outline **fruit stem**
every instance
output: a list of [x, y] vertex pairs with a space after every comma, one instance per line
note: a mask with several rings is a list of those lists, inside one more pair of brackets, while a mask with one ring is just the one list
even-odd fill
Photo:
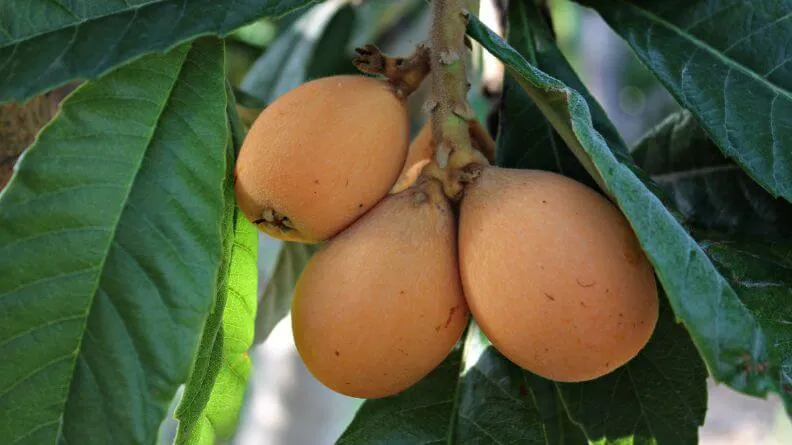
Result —
[[470, 132], [470, 124], [475, 118], [466, 97], [468, 91], [465, 35], [468, 12], [465, 8], [466, 0], [432, 0], [432, 22], [430, 30], [432, 93], [427, 105], [431, 113], [432, 130], [435, 153], [434, 160], [424, 172], [437, 178], [443, 183], [444, 191], [448, 197], [454, 199], [459, 197], [463, 188], [463, 184], [458, 173], [470, 164], [489, 164], [483, 155], [473, 148]]

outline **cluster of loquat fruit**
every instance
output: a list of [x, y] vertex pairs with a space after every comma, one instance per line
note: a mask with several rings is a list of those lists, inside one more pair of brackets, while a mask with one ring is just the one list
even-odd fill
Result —
[[362, 76], [337, 76], [310, 81], [284, 95], [264, 110], [249, 130], [236, 164], [236, 196], [239, 207], [260, 230], [279, 239], [307, 243], [326, 242], [306, 266], [296, 286], [292, 304], [292, 325], [297, 348], [310, 373], [332, 390], [355, 397], [374, 398], [395, 394], [413, 385], [440, 364], [458, 342], [471, 314], [497, 350], [517, 365], [546, 378], [566, 382], [591, 380], [612, 371], [634, 357], [650, 338], [658, 317], [658, 299], [654, 273], [626, 219], [606, 198], [576, 181], [551, 172], [497, 168], [485, 164], [465, 166], [470, 178], [459, 196], [447, 197], [440, 180], [422, 173], [437, 151], [430, 124], [409, 144], [407, 107], [388, 81]]

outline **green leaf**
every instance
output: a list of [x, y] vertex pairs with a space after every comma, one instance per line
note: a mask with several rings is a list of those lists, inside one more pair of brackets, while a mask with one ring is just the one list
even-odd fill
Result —
[[[792, 412], [792, 328], [792, 249], [792, 245], [788, 241], [781, 243], [772, 243], [764, 241], [741, 241], [711, 239], [702, 241], [702, 246], [718, 268], [729, 281], [747, 307], [755, 314], [766, 334], [771, 347], [770, 353], [774, 360], [781, 364], [780, 369], [773, 370], [770, 377], [778, 382], [778, 386], [782, 388], [783, 400], [788, 414]], [[768, 362], [753, 362], [746, 360], [743, 372], [760, 372], [768, 366]]]
[[736, 161], [759, 183], [774, 195], [792, 202], [792, 63], [788, 52], [792, 29], [789, 12], [792, 5], [788, 0], [755, 0], [750, 2], [734, 0], [715, 2], [700, 0], [671, 0], [660, 2], [632, 0], [582, 0], [582, 4], [595, 8], [616, 32], [626, 39], [637, 55], [684, 107], [690, 110], [725, 154]]
[[769, 237], [781, 240], [792, 238], [792, 205], [780, 198], [774, 198], [757, 184], [733, 162], [724, 157], [717, 147], [686, 110], [671, 116], [646, 135], [638, 144], [632, 153], [636, 163], [650, 174], [684, 217], [686, 224], [700, 230], [714, 230], [739, 237], [750, 236]]
[[23, 1], [4, 1], [0, 7], [0, 103], [25, 99], [74, 79], [90, 79], [98, 77], [118, 65], [134, 60], [147, 53], [164, 51], [197, 36], [211, 34], [224, 36], [241, 26], [260, 18], [278, 16], [311, 3], [316, 0], [132, 0], [121, 2], [68, 2], [41, 0]]
[[[536, 105], [512, 75], [507, 73], [504, 80], [504, 88], [501, 109], [501, 123], [498, 138], [497, 164], [504, 167], [537, 169], [558, 172], [594, 187], [592, 179]], [[556, 45], [551, 31], [538, 9], [533, 3], [516, 1], [509, 4], [508, 13], [508, 43], [533, 65], [555, 75], [572, 88], [581, 93], [591, 106], [595, 129], [603, 135], [610, 146], [623, 153], [627, 151], [618, 133], [596, 101], [589, 94]]]
[[217, 438], [227, 439], [233, 435], [243, 403], [247, 381], [252, 365], [247, 352], [253, 341], [253, 324], [256, 308], [256, 282], [257, 278], [256, 255], [257, 231], [237, 208], [232, 208], [230, 212], [234, 220], [228, 227], [226, 256], [222, 270], [226, 275], [221, 279], [214, 310], [207, 325], [204, 336], [195, 369], [202, 372], [194, 372], [187, 384], [186, 390], [176, 416], [180, 421], [176, 444], [213, 444]]
[[240, 88], [247, 93], [258, 98], [265, 103], [270, 103], [283, 94], [314, 76], [328, 75], [338, 63], [339, 50], [343, 52], [352, 34], [355, 14], [351, 7], [336, 1], [328, 1], [313, 7], [302, 15], [286, 32], [282, 33], [266, 52], [253, 65], [243, 81]]
[[[771, 353], [781, 365], [778, 385], [784, 392], [783, 398], [789, 410], [792, 400], [790, 382], [792, 375], [792, 338], [788, 323], [792, 318], [792, 283], [790, 279], [792, 247], [789, 243], [789, 231], [792, 224], [792, 206], [781, 198], [774, 199], [756, 184], [731, 161], [727, 161], [688, 113], [684, 112], [672, 116], [645, 137], [634, 152], [639, 163], [645, 166], [668, 192], [675, 204], [685, 212], [688, 224], [696, 229], [694, 233], [705, 251], [721, 273], [730, 283], [742, 301], [753, 313], [767, 335]], [[763, 363], [745, 363], [743, 369], [761, 370]]]
[[[780, 364], [769, 355], [769, 344], [758, 322], [691, 236], [674, 217], [672, 213], [652, 191], [653, 185], [628, 157], [613, 152], [599, 133], [595, 131], [587, 103], [579, 93], [527, 63], [517, 52], [488, 29], [472, 15], [468, 25], [468, 33], [504, 62], [512, 75], [518, 80], [579, 159], [600, 177], [600, 184], [625, 214], [653, 266], [678, 319], [685, 325], [714, 378], [748, 394], [763, 396], [769, 391], [783, 392], [777, 379], [769, 377], [779, 372]], [[747, 356], [752, 363], [768, 363], [767, 372], [742, 372]]]
[[706, 412], [707, 400], [706, 383], [707, 371], [688, 335], [683, 327], [675, 323], [674, 316], [667, 304], [663, 301], [657, 326], [648, 344], [633, 360], [609, 374], [589, 382], [558, 384], [564, 401], [574, 421], [582, 426], [591, 443], [602, 444], [635, 444], [652, 443], [673, 445], [698, 444], [698, 428], [703, 424]]
[[438, 368], [408, 390], [391, 397], [366, 401], [337, 443], [341, 445], [370, 444], [476, 444], [509, 443], [561, 445], [578, 445], [585, 442], [578, 428], [570, 422], [560, 403], [552, 383], [537, 377], [520, 369], [504, 358], [492, 347], [475, 324], [471, 325], [462, 342]]
[[259, 307], [255, 323], [255, 343], [263, 343], [279, 321], [289, 313], [292, 295], [297, 281], [301, 273], [311, 256], [319, 249], [319, 245], [310, 245], [288, 242], [284, 242], [282, 246], [274, 269], [259, 300]]
[[0, 428], [0, 443], [154, 443], [157, 429], [178, 386], [186, 380], [201, 331], [211, 306], [222, 252], [221, 228], [226, 139], [223, 46], [218, 40], [206, 39], [178, 47], [164, 55], [153, 55], [84, 85], [63, 102], [60, 114], [42, 133], [18, 164], [14, 178], [0, 196], [0, 320], [0, 409], [4, 414], [4, 428]]
[[224, 194], [225, 206], [223, 225], [224, 247], [214, 306], [204, 329], [198, 354], [175, 417], [180, 421], [176, 444], [214, 444], [217, 438], [227, 439], [234, 433], [243, 401], [251, 363], [247, 352], [252, 343], [257, 300], [256, 295], [258, 272], [256, 263], [258, 232], [237, 207], [235, 200], [233, 167], [236, 153], [241, 143], [240, 123], [236, 114], [231, 87], [227, 87], [229, 102], [227, 108], [231, 131], [226, 151], [227, 165]]

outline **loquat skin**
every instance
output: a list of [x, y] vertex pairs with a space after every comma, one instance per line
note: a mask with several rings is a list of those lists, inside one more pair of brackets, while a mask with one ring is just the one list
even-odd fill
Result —
[[303, 84], [280, 97], [262, 112], [251, 127], [241, 149], [235, 166], [237, 203], [248, 218], [269, 235], [284, 240], [313, 243], [328, 239], [344, 229], [374, 206], [386, 195], [397, 179], [406, 157], [408, 141], [408, 120], [405, 106], [387, 82], [367, 77], [346, 75], [319, 79]]
[[555, 173], [487, 167], [483, 169], [477, 180], [466, 188], [460, 209], [459, 240], [460, 271], [465, 294], [473, 317], [496, 348], [514, 363], [545, 378], [565, 382], [576, 382], [594, 379], [610, 372], [633, 358], [648, 342], [658, 319], [658, 295], [653, 271], [626, 219], [608, 200], [580, 183]]
[[306, 366], [319, 381], [335, 391], [352, 397], [375, 398], [393, 395], [413, 385], [439, 365], [454, 347], [465, 327], [469, 317], [459, 278], [454, 214], [438, 183], [429, 181], [398, 194], [387, 197], [350, 227], [328, 242], [312, 257], [297, 283], [292, 304], [292, 324], [296, 346]]
[[435, 147], [432, 143], [432, 136], [431, 123], [426, 123], [421, 129], [409, 146], [407, 157], [403, 168], [398, 180], [391, 190], [391, 193], [397, 193], [402, 191], [414, 184], [425, 166], [431, 161], [434, 154]]

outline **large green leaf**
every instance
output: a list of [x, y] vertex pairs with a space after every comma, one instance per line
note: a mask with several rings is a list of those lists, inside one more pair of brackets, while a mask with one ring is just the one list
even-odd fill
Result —
[[265, 288], [259, 300], [259, 310], [256, 316], [255, 338], [256, 344], [265, 341], [277, 323], [289, 313], [292, 296], [296, 283], [301, 273], [311, 256], [318, 250], [318, 246], [286, 242], [282, 246], [274, 269], [271, 273]]
[[[527, 63], [523, 57], [471, 15], [468, 27], [469, 34], [505, 63], [511, 74], [517, 79], [578, 158], [598, 177], [603, 190], [611, 196], [626, 216], [654, 267], [677, 317], [687, 328], [714, 378], [748, 394], [763, 396], [769, 391], [784, 394], [777, 379], [771, 377], [779, 372], [780, 365], [769, 353], [769, 344], [757, 320], [741, 301], [726, 279], [720, 274], [697, 243], [651, 190], [653, 186], [628, 157], [613, 152], [599, 133], [595, 131], [587, 103], [579, 93]], [[745, 363], [767, 363], [767, 367], [744, 372]]]
[[212, 303], [222, 251], [221, 234], [226, 137], [223, 51], [221, 42], [209, 38], [178, 47], [164, 55], [150, 56], [80, 88], [62, 104], [62, 111], [19, 162], [15, 176], [0, 197], [0, 351], [0, 409], [4, 414], [0, 443], [153, 443], [161, 420], [178, 386], [186, 380], [201, 331]]
[[[774, 370], [770, 377], [777, 380], [785, 395], [783, 399], [788, 413], [792, 411], [792, 328], [792, 250], [792, 245], [788, 241], [781, 243], [771, 243], [764, 241], [751, 242], [714, 239], [702, 240], [702, 246], [721, 272], [726, 276], [746, 306], [753, 311], [763, 328], [772, 346], [770, 353], [774, 360], [781, 364], [780, 369]], [[746, 361], [744, 372], [749, 373], [768, 366], [766, 362], [751, 363]]]
[[704, 230], [714, 230], [736, 236], [755, 236], [788, 239], [792, 236], [792, 204], [780, 198], [773, 198], [733, 162], [726, 159], [687, 110], [671, 116], [646, 135], [632, 152], [637, 164], [650, 174], [684, 217], [687, 225]]
[[[789, 407], [792, 372], [792, 331], [789, 327], [792, 316], [792, 282], [790, 278], [792, 247], [789, 243], [792, 220], [792, 205], [779, 198], [773, 198], [750, 179], [732, 161], [726, 160], [687, 112], [683, 112], [672, 116], [648, 134], [639, 144], [634, 153], [638, 162], [652, 173], [671, 198], [676, 206], [683, 210], [688, 225], [696, 229], [694, 233], [705, 251], [719, 270], [729, 281], [745, 305], [752, 311], [767, 335], [771, 353], [781, 365], [778, 384], [786, 394], [784, 401]], [[746, 369], [766, 366], [761, 363], [754, 364], [746, 363]]]
[[[590, 186], [595, 186], [590, 176], [515, 78], [508, 72], [505, 76], [500, 118], [501, 122], [498, 137], [497, 164], [504, 167], [537, 169], [557, 172], [573, 178]], [[555, 44], [552, 33], [535, 5], [531, 2], [515, 1], [508, 4], [508, 43], [530, 63], [555, 75], [566, 84], [581, 93], [592, 108], [594, 127], [603, 135], [610, 146], [624, 153], [627, 151], [622, 140], [602, 109], [587, 91]]]
[[225, 205], [223, 224], [224, 247], [214, 306], [204, 329], [198, 354], [175, 416], [179, 421], [177, 444], [214, 444], [217, 438], [226, 439], [234, 433], [243, 402], [247, 381], [252, 365], [247, 352], [252, 343], [257, 301], [256, 293], [258, 273], [256, 261], [257, 253], [257, 230], [246, 218], [236, 205], [234, 190], [234, 161], [243, 137], [243, 129], [236, 113], [233, 95], [229, 86], [228, 91], [228, 116], [231, 129], [226, 154], [227, 163], [224, 195]]
[[286, 92], [315, 76], [319, 77], [333, 74], [352, 34], [354, 27], [355, 14], [351, 7], [336, 1], [329, 1], [313, 7], [293, 23], [253, 65], [240, 86], [242, 90], [266, 103], [270, 103]]
[[73, 79], [88, 79], [98, 77], [117, 65], [131, 61], [147, 53], [164, 51], [199, 35], [225, 35], [245, 24], [266, 16], [279, 16], [316, 0], [130, 0], [121, 2], [99, 1], [72, 1], [30, 0], [26, 1], [3, 1], [0, 5], [0, 103], [27, 98]]
[[256, 256], [257, 230], [237, 208], [231, 208], [227, 236], [226, 255], [221, 273], [225, 273], [219, 281], [218, 296], [202, 340], [199, 356], [176, 415], [180, 422], [176, 444], [213, 444], [217, 438], [227, 439], [234, 434], [244, 398], [248, 378], [252, 365], [247, 352], [253, 341], [253, 322], [256, 310], [256, 283], [257, 279]]
[[726, 155], [735, 160], [758, 182], [774, 195], [792, 202], [792, 61], [789, 54], [789, 42], [792, 37], [791, 0], [724, 0], [715, 2], [703, 0], [671, 0], [660, 2], [633, 0], [579, 0], [584, 4], [595, 8], [617, 33], [623, 36], [646, 66], [655, 74], [684, 107], [690, 110]]

